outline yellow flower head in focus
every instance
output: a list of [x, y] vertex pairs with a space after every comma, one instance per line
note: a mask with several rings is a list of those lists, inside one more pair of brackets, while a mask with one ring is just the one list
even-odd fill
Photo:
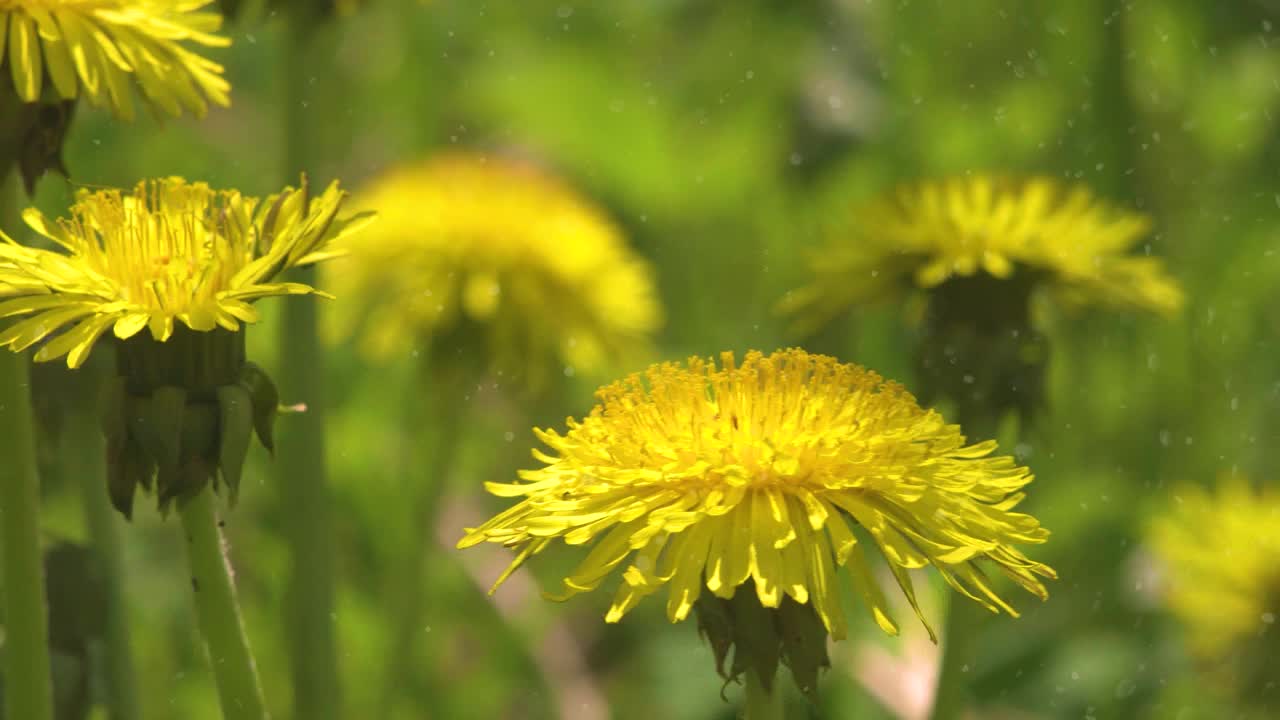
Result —
[[1225, 478], [1214, 495], [1198, 487], [1180, 488], [1174, 495], [1176, 503], [1169, 513], [1152, 523], [1148, 536], [1168, 575], [1168, 607], [1186, 627], [1191, 649], [1215, 672], [1225, 672], [1233, 683], [1248, 686], [1255, 680], [1258, 688], [1273, 680], [1277, 656], [1276, 624], [1280, 614], [1280, 492], [1274, 487], [1255, 492], [1243, 478]]
[[109, 327], [123, 341], [146, 329], [158, 343], [170, 339], [177, 321], [196, 332], [237, 331], [241, 323], [254, 323], [259, 315], [250, 303], [264, 296], [316, 293], [310, 286], [272, 280], [291, 267], [319, 262], [340, 253], [329, 246], [364, 223], [365, 215], [341, 219], [337, 217], [345, 193], [334, 182], [318, 197], [310, 198], [304, 181], [301, 189], [289, 188], [262, 201], [233, 191], [215, 191], [205, 184], [170, 178], [139, 183], [131, 193], [118, 190], [80, 191], [69, 218], [51, 221], [33, 207], [22, 214], [30, 227], [62, 248], [61, 252], [26, 247], [0, 233], [0, 318], [28, 316], [0, 331], [0, 344], [19, 352], [48, 338], [34, 358], [41, 362], [66, 355], [70, 368], [82, 364], [96, 341]]
[[984, 275], [1001, 281], [1024, 275], [1070, 304], [1089, 304], [1172, 313], [1182, 305], [1181, 289], [1165, 272], [1159, 260], [1130, 252], [1151, 228], [1148, 217], [1101, 202], [1084, 186], [1066, 186], [1048, 177], [1014, 180], [981, 175], [904, 186], [855, 210], [848, 221], [811, 260], [812, 282], [784, 299], [781, 309], [795, 315], [798, 328], [810, 332], [856, 304], [875, 300], [913, 285], [929, 291], [952, 279]]
[[616, 623], [645, 596], [667, 588], [667, 617], [680, 622], [697, 606], [728, 600], [770, 610], [809, 606], [824, 632], [838, 639], [846, 634], [846, 622], [837, 593], [839, 569], [844, 568], [879, 626], [891, 635], [899, 632], [864, 553], [869, 541], [883, 556], [913, 607], [916, 601], [908, 570], [933, 566], [952, 587], [991, 610], [1017, 613], [997, 594], [985, 568], [998, 570], [1039, 598], [1048, 594], [1039, 577], [1054, 577], [1053, 570], [1026, 557], [1015, 544], [1044, 542], [1048, 534], [1033, 516], [1012, 512], [1032, 475], [1008, 456], [993, 456], [995, 441], [969, 444], [956, 425], [948, 425], [937, 412], [923, 410], [905, 389], [859, 366], [795, 349], [764, 355], [751, 351], [739, 366], [730, 352], [722, 354], [720, 365], [695, 357], [685, 365], [661, 364], [597, 391], [599, 403], [583, 421], [568, 420], [568, 432], [536, 431], [551, 453], [533, 452], [545, 467], [520, 473], [523, 483], [486, 485], [492, 494], [523, 499], [477, 528], [468, 530], [459, 548], [492, 541], [519, 550], [515, 560], [498, 581], [558, 539], [571, 546], [592, 546], [574, 573], [563, 580], [563, 598], [594, 589], [621, 567], [622, 581], [605, 620]]
[[564, 184], [528, 166], [488, 156], [455, 152], [389, 173], [357, 197], [361, 205], [378, 208], [380, 219], [377, 228], [352, 240], [352, 259], [332, 279], [331, 285], [344, 301], [335, 336], [358, 335], [363, 352], [380, 359], [403, 356], [424, 339], [445, 347], [473, 347], [497, 365], [522, 369], [532, 378], [557, 362], [579, 372], [599, 371], [610, 362], [642, 352], [662, 319], [649, 265], [626, 245], [617, 227], [601, 211]]
[[69, 100], [84, 97], [97, 106], [107, 106], [118, 116], [129, 120], [135, 115], [131, 89], [134, 82], [152, 107], [177, 117], [185, 109], [198, 116], [205, 114], [209, 102], [227, 106], [230, 86], [222, 76], [222, 66], [184, 47], [185, 42], [211, 47], [228, 46], [231, 40], [216, 34], [222, 21], [219, 12], [204, 9], [213, 0], [0, 0], [0, 75], [0, 83], [10, 81], [20, 101], [33, 104], [43, 99], [47, 81], [58, 99]]

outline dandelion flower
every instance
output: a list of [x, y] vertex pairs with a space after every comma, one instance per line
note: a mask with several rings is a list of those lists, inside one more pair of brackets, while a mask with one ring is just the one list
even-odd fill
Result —
[[1069, 308], [1088, 305], [1171, 314], [1182, 305], [1182, 292], [1158, 259], [1130, 252], [1151, 228], [1148, 217], [1101, 202], [1084, 186], [1066, 186], [1050, 178], [1006, 179], [982, 175], [906, 186], [857, 208], [811, 259], [812, 282], [788, 295], [780, 305], [800, 334], [812, 334], [852, 307], [917, 289], [915, 306], [922, 343], [916, 358], [923, 400], [952, 399], [965, 426], [991, 432], [990, 420], [1009, 409], [1029, 418], [1042, 402], [1048, 344], [1032, 316], [1032, 295], [1045, 294]]
[[223, 67], [183, 47], [184, 41], [215, 48], [230, 45], [228, 38], [215, 34], [222, 22], [219, 13], [204, 9], [212, 0], [0, 0], [0, 65], [11, 78], [15, 92], [22, 102], [35, 103], [44, 98], [46, 80], [57, 98], [68, 100], [83, 97], [95, 105], [109, 107], [118, 117], [133, 118], [132, 79], [153, 107], [176, 116], [184, 109], [197, 115], [205, 114], [209, 101], [227, 106], [229, 85], [222, 76]]
[[402, 356], [411, 343], [450, 348], [464, 347], [499, 367], [521, 369], [532, 381], [556, 364], [580, 372], [593, 372], [644, 351], [661, 318], [650, 267], [625, 244], [617, 227], [599, 210], [562, 183], [530, 167], [502, 159], [454, 152], [393, 172], [376, 182], [358, 198], [363, 205], [380, 208], [378, 228], [353, 239], [351, 260], [332, 280], [332, 288], [345, 299], [331, 338], [358, 336], [361, 349], [374, 360]]
[[1183, 299], [1178, 285], [1165, 274], [1159, 259], [1128, 253], [1151, 228], [1148, 217], [1101, 202], [1085, 186], [1065, 186], [1050, 178], [1038, 177], [1019, 181], [981, 175], [904, 186], [857, 209], [849, 218], [852, 228], [833, 234], [826, 246], [812, 257], [813, 283], [791, 295], [782, 305], [805, 325], [826, 321], [854, 304], [874, 300], [913, 285], [929, 291], [955, 279], [982, 276], [1009, 282], [1025, 276], [1072, 304], [1091, 304], [1171, 313], [1179, 308]]
[[686, 365], [661, 364], [597, 391], [599, 403], [583, 421], [568, 420], [568, 432], [535, 431], [552, 452], [533, 451], [545, 467], [521, 472], [522, 483], [486, 485], [492, 494], [523, 499], [477, 528], [468, 530], [459, 547], [494, 541], [519, 551], [499, 581], [558, 539], [571, 546], [592, 546], [582, 563], [563, 582], [563, 598], [595, 589], [622, 566], [621, 583], [605, 620], [616, 623], [644, 597], [667, 587], [667, 617], [676, 623], [695, 611], [722, 667], [730, 645], [738, 647], [728, 678], [754, 666], [767, 684], [779, 660], [789, 666], [802, 690], [811, 691], [818, 667], [826, 664], [825, 637], [844, 638], [847, 624], [837, 594], [839, 570], [843, 567], [880, 628], [893, 635], [899, 632], [863, 551], [873, 541], [919, 616], [909, 570], [932, 565], [953, 588], [992, 611], [1016, 612], [997, 592], [985, 568], [997, 569], [1037, 597], [1047, 597], [1040, 577], [1054, 577], [1051, 568], [1027, 558], [1015, 544], [1044, 542], [1048, 535], [1033, 516], [1012, 512], [1032, 475], [1008, 456], [993, 456], [995, 442], [968, 443], [958, 427], [921, 408], [905, 389], [863, 368], [797, 349], [765, 355], [752, 351], [739, 366], [730, 352], [722, 354], [720, 364], [692, 357]]
[[108, 107], [118, 118], [134, 118], [133, 86], [138, 87], [152, 110], [178, 116], [185, 110], [202, 117], [210, 102], [227, 106], [229, 88], [220, 65], [186, 48], [187, 43], [212, 47], [228, 46], [229, 39], [216, 34], [222, 19], [217, 12], [202, 9], [212, 0], [0, 0], [0, 177], [16, 163], [30, 194], [36, 181], [49, 168], [67, 174], [61, 158], [62, 145], [78, 98], [84, 97], [93, 105]]
[[1275, 662], [1280, 659], [1275, 636], [1277, 619], [1280, 615], [1280, 494], [1275, 487], [1255, 492], [1243, 478], [1226, 479], [1214, 495], [1198, 487], [1183, 487], [1175, 493], [1176, 506], [1150, 525], [1149, 538], [1167, 573], [1167, 606], [1186, 628], [1190, 648], [1206, 667], [1244, 691], [1258, 690], [1274, 679]]
[[0, 344], [20, 352], [70, 325], [37, 352], [37, 362], [66, 356], [68, 367], [79, 367], [99, 337], [110, 327], [115, 337], [126, 341], [146, 328], [157, 343], [168, 341], [178, 322], [194, 331], [239, 330], [241, 322], [257, 322], [258, 314], [250, 303], [265, 296], [314, 293], [313, 287], [272, 280], [287, 269], [331, 258], [337, 253], [329, 244], [347, 233], [364, 218], [337, 220], [343, 194], [334, 182], [320, 197], [308, 201], [306, 190], [289, 189], [262, 202], [234, 191], [215, 191], [205, 184], [172, 178], [139, 183], [133, 190], [80, 191], [68, 219], [51, 220], [32, 207], [22, 214], [30, 228], [60, 246], [64, 252], [25, 247], [0, 232], [0, 309], [0, 317], [31, 316], [0, 333]]
[[0, 331], [0, 345], [17, 352], [39, 345], [36, 362], [66, 357], [68, 367], [79, 367], [108, 329], [119, 348], [119, 378], [106, 411], [113, 498], [127, 515], [135, 483], [150, 487], [152, 473], [159, 472], [161, 502], [200, 488], [210, 471], [220, 468], [234, 494], [251, 426], [269, 448], [277, 401], [273, 384], [259, 368], [245, 360], [243, 325], [259, 319], [252, 302], [264, 297], [318, 293], [312, 286], [275, 280], [285, 270], [326, 260], [339, 253], [331, 244], [359, 228], [367, 216], [338, 218], [344, 194], [335, 183], [314, 199], [304, 183], [262, 200], [174, 178], [139, 183], [131, 193], [118, 190], [80, 191], [69, 217], [52, 221], [33, 208], [22, 214], [31, 229], [60, 246], [60, 251], [24, 247], [0, 232], [0, 318], [19, 318]]

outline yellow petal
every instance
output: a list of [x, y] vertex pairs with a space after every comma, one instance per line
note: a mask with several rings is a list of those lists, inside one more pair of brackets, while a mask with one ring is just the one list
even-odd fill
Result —
[[704, 577], [704, 571], [708, 557], [713, 523], [697, 523], [679, 537], [684, 537], [684, 543], [676, 547], [668, 548], [668, 552], [677, 553], [676, 571], [670, 583], [670, 592], [667, 607], [667, 616], [671, 622], [683, 621], [688, 615], [700, 594]]
[[91, 303], [75, 303], [37, 314], [12, 325], [0, 333], [0, 346], [7, 345], [15, 352], [19, 352], [55, 332], [63, 326], [96, 311], [96, 306]]
[[110, 315], [98, 315], [86, 319], [47, 343], [34, 356], [35, 362], [43, 362], [67, 355], [67, 366], [73, 369], [80, 367], [88, 356], [94, 344], [115, 319]]
[[10, 35], [9, 40], [10, 52], [9, 63], [15, 90], [22, 100], [29, 103], [36, 102], [40, 96], [43, 70], [41, 52], [38, 44], [35, 22], [27, 13], [10, 11]]
[[77, 84], [75, 70], [68, 45], [52, 15], [47, 10], [34, 6], [28, 9], [37, 23], [46, 61], [45, 68], [52, 80], [55, 88], [63, 99], [74, 99], [77, 94]]

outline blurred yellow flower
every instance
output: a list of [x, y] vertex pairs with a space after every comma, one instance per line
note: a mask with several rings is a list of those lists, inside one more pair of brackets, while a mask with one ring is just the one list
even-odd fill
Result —
[[288, 268], [319, 262], [339, 253], [329, 245], [360, 226], [366, 216], [337, 219], [344, 195], [335, 182], [318, 198], [310, 199], [304, 182], [301, 189], [288, 188], [264, 201], [176, 178], [140, 182], [131, 193], [118, 190], [80, 191], [69, 218], [52, 222], [33, 207], [22, 214], [30, 228], [61, 246], [65, 253], [25, 247], [0, 232], [0, 317], [30, 316], [0, 331], [0, 344], [18, 352], [51, 337], [34, 358], [40, 362], [66, 355], [69, 367], [81, 365], [97, 340], [109, 327], [123, 341], [147, 327], [155, 341], [164, 342], [173, 334], [176, 319], [194, 331], [237, 330], [241, 322], [256, 322], [259, 314], [249, 303], [264, 296], [315, 293], [314, 288], [296, 283], [270, 281]]
[[1182, 291], [1156, 258], [1126, 254], [1151, 229], [1148, 217], [1101, 202], [1084, 186], [1066, 186], [1046, 176], [1017, 180], [980, 175], [904, 186], [855, 210], [811, 260], [812, 283], [791, 293], [781, 304], [782, 311], [795, 315], [798, 330], [813, 331], [853, 305], [875, 300], [911, 285], [930, 290], [954, 278], [981, 274], [1003, 280], [1019, 276], [1044, 285], [1069, 304], [1094, 304], [1172, 313], [1182, 305]]
[[578, 372], [600, 371], [607, 363], [631, 357], [646, 349], [650, 335], [660, 324], [661, 314], [649, 265], [626, 245], [617, 227], [597, 208], [562, 183], [527, 166], [481, 155], [454, 153], [391, 172], [357, 197], [361, 205], [379, 208], [380, 222], [375, 230], [352, 240], [352, 260], [331, 279], [335, 293], [345, 298], [329, 338], [336, 341], [356, 334], [365, 353], [379, 359], [406, 355], [415, 344], [425, 341], [452, 348], [480, 341], [482, 357], [499, 365], [525, 369], [532, 378], [556, 361]]
[[594, 545], [573, 574], [563, 580], [563, 598], [594, 589], [630, 558], [606, 620], [616, 623], [644, 597], [668, 586], [667, 616], [673, 622], [683, 620], [709, 593], [726, 601], [750, 580], [759, 607], [777, 610], [790, 602], [811, 607], [828, 634], [843, 638], [847, 624], [837, 594], [839, 568], [845, 567], [881, 629], [895, 635], [898, 630], [866, 559], [855, 526], [869, 534], [913, 606], [916, 600], [908, 570], [932, 565], [953, 588], [991, 610], [1017, 614], [997, 593], [980, 563], [987, 563], [1039, 598], [1048, 595], [1039, 577], [1055, 577], [1051, 568], [1027, 558], [1014, 544], [1044, 542], [1048, 534], [1033, 516], [1012, 512], [1033, 476], [1008, 456], [993, 456], [995, 441], [971, 444], [936, 412], [923, 410], [905, 389], [859, 366], [794, 349], [765, 356], [753, 351], [738, 366], [732, 353], [722, 353], [720, 364], [694, 357], [686, 365], [664, 363], [598, 390], [599, 403], [583, 421], [568, 420], [568, 432], [535, 431], [553, 453], [533, 452], [546, 467], [519, 473], [524, 483], [486, 485], [490, 494], [524, 499], [477, 528], [469, 529], [458, 547], [493, 541], [520, 551], [498, 582], [558, 539], [571, 546]]
[[1259, 672], [1274, 680], [1274, 658], [1251, 657], [1251, 651], [1263, 654], [1276, 652], [1275, 626], [1280, 615], [1280, 490], [1274, 487], [1255, 492], [1243, 478], [1224, 478], [1214, 495], [1197, 486], [1177, 489], [1174, 508], [1151, 524], [1149, 538], [1167, 573], [1167, 605], [1186, 627], [1191, 649], [1212, 668], [1231, 671], [1239, 681]]
[[10, 77], [19, 100], [28, 103], [42, 101], [46, 79], [61, 100], [84, 97], [97, 106], [107, 105], [117, 116], [131, 120], [135, 113], [129, 80], [133, 79], [153, 107], [177, 117], [184, 109], [198, 116], [205, 113], [209, 102], [227, 106], [230, 86], [222, 76], [222, 66], [183, 47], [184, 40], [209, 47], [228, 46], [231, 40], [216, 34], [222, 20], [219, 12], [201, 9], [211, 4], [212, 0], [0, 0], [0, 72]]

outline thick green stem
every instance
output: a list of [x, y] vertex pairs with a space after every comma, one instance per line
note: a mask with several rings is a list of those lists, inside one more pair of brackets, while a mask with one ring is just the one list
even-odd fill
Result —
[[223, 715], [228, 720], [262, 720], [268, 717], [256, 668], [241, 619], [230, 568], [222, 547], [222, 540], [212, 492], [207, 488], [181, 504], [180, 513], [185, 534], [191, 573], [191, 583], [199, 622], [215, 677]]
[[[30, 399], [28, 358], [24, 355], [0, 349], [0, 532], [5, 634], [5, 717], [27, 720], [49, 720], [53, 713], [48, 643], [48, 615], [40, 538], [40, 496], [34, 449], [33, 420]], [[17, 194], [18, 180], [15, 172], [0, 182], [0, 227], [10, 234], [16, 233], [21, 225]]]
[[105, 599], [105, 687], [107, 704], [111, 717], [117, 720], [129, 720], [141, 717], [128, 629], [128, 622], [123, 590], [124, 572], [118, 528], [120, 518], [110, 504], [106, 488], [103, 440], [97, 421], [85, 410], [77, 408], [69, 411], [61, 442], [64, 471], [70, 479], [74, 477], [80, 485], [87, 529], [93, 552], [102, 576]]
[[[276, 475], [286, 519], [286, 529], [292, 568], [287, 583], [285, 607], [293, 689], [294, 717], [310, 720], [333, 720], [343, 716], [333, 621], [334, 593], [329, 488], [326, 475], [322, 355], [318, 335], [318, 302], [309, 298], [285, 303], [279, 340], [280, 392], [287, 402], [305, 402], [307, 412], [290, 416], [280, 427]], [[298, 173], [308, 168], [307, 151], [315, 109], [310, 79], [325, 73], [315, 66], [323, 54], [314, 50], [313, 35], [319, 30], [308, 12], [295, 7], [285, 18], [287, 38], [281, 60], [285, 143], [284, 171], [291, 184], [298, 182]], [[295, 270], [289, 280], [315, 284], [314, 267]]]
[[754, 669], [748, 669], [745, 675], [745, 687], [744, 720], [782, 720], [784, 716], [782, 691], [778, 686], [776, 677], [772, 679], [773, 691], [768, 690]]
[[971, 703], [969, 680], [975, 676], [976, 643], [986, 618], [990, 613], [980, 605], [953, 591], [942, 641], [942, 659], [936, 695], [931, 716], [932, 720], [952, 720], [962, 717]]

